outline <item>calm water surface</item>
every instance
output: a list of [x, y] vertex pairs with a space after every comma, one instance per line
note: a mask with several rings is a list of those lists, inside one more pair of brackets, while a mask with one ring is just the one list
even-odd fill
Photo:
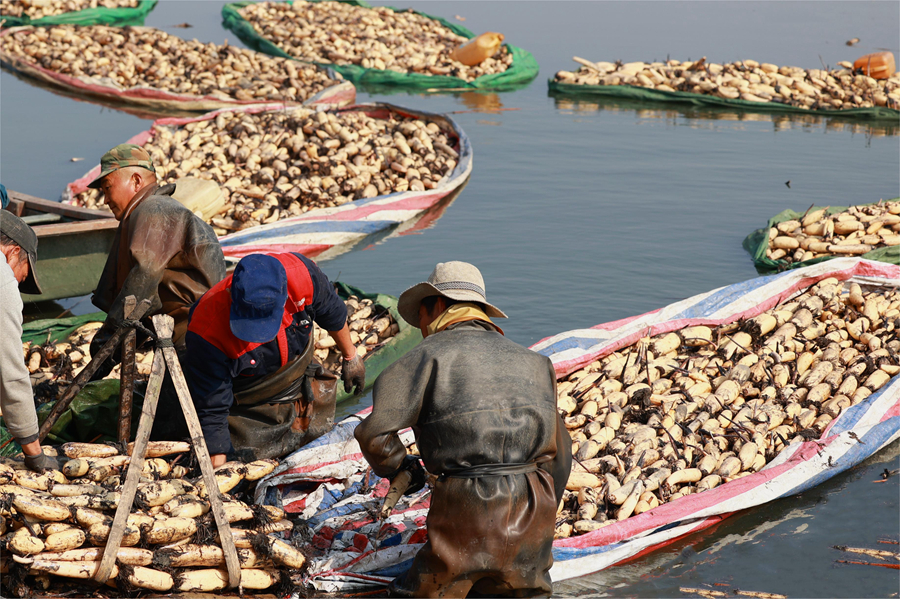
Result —
[[[359, 101], [385, 101], [436, 112], [466, 111], [454, 116], [472, 139], [476, 168], [467, 187], [430, 231], [392, 238], [321, 264], [328, 275], [367, 289], [396, 295], [427, 276], [437, 261], [468, 260], [482, 268], [491, 300], [512, 316], [503, 328], [511, 339], [528, 346], [550, 335], [650, 311], [695, 294], [757, 276], [750, 259], [741, 247], [741, 239], [786, 207], [802, 211], [812, 204], [844, 205], [900, 196], [900, 149], [897, 124], [873, 126], [839, 119], [773, 117], [615, 101], [577, 102], [548, 96], [546, 82], [558, 69], [574, 69], [573, 55], [598, 60], [706, 59], [721, 63], [745, 58], [815, 69], [880, 49], [900, 49], [900, 4], [893, 2], [577, 2], [390, 2], [451, 18], [459, 14], [473, 32], [502, 31], [509, 42], [531, 51], [542, 66], [541, 75], [525, 90], [501, 94], [381, 95], [360, 92]], [[560, 595], [680, 596], [678, 587], [717, 582], [744, 589], [786, 593], [793, 597], [896, 597], [900, 580], [895, 570], [833, 564], [842, 557], [832, 544], [890, 548], [875, 541], [900, 536], [900, 476], [875, 485], [881, 470], [900, 466], [897, 443], [867, 463], [811, 491], [736, 515], [715, 528], [612, 570], [556, 585]], [[56, 199], [66, 183], [82, 175], [109, 148], [149, 126], [149, 120], [38, 89], [4, 71], [0, 76], [0, 178], [9, 188]], [[145, 24], [162, 28], [188, 21], [193, 29], [166, 29], [172, 34], [208, 41], [239, 43], [220, 23], [221, 1], [161, 1]], [[77, 314], [92, 311], [89, 302], [64, 301]], [[342, 410], [346, 415], [371, 402], [368, 397]], [[517, 109], [493, 113], [477, 112], [485, 106]], [[851, 49], [843, 43], [856, 36], [863, 41]]]

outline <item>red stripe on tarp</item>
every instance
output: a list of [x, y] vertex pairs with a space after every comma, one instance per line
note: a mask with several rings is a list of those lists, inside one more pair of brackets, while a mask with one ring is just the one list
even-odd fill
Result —
[[447, 192], [442, 190], [430, 193], [420, 192], [416, 196], [396, 200], [389, 203], [381, 203], [364, 205], [323, 217], [314, 215], [300, 216], [290, 220], [294, 222], [301, 222], [309, 220], [319, 220], [340, 221], [359, 220], [382, 211], [407, 210], [420, 210], [429, 207], [447, 195]]

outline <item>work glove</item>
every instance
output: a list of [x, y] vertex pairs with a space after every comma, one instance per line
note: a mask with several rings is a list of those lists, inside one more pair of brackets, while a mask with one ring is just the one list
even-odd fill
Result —
[[425, 486], [427, 479], [427, 473], [418, 457], [411, 455], [407, 455], [404, 459], [396, 474], [398, 474], [403, 471], [409, 471], [412, 476], [410, 484], [404, 495], [411, 495], [419, 491]]
[[48, 470], [56, 470], [58, 467], [58, 463], [55, 457], [45, 455], [43, 452], [36, 455], [24, 455], [24, 465], [31, 470], [39, 473]]
[[341, 374], [341, 378], [344, 383], [344, 390], [349, 393], [355, 387], [354, 393], [358, 395], [362, 392], [365, 387], [365, 367], [362, 359], [358, 354], [351, 360], [342, 360]]

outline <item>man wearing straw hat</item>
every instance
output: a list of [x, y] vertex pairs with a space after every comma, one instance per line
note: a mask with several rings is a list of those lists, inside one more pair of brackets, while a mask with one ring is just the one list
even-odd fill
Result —
[[397, 432], [412, 426], [426, 470], [436, 476], [427, 523], [428, 541], [416, 556], [409, 571], [393, 581], [390, 591], [396, 596], [414, 597], [465, 596], [471, 591], [491, 596], [510, 595], [525, 597], [551, 593], [550, 571], [556, 512], [571, 468], [571, 440], [556, 409], [555, 371], [549, 359], [507, 340], [492, 318], [507, 316], [486, 300], [484, 280], [476, 266], [462, 262], [439, 263], [427, 281], [411, 287], [400, 296], [398, 308], [403, 319], [420, 328], [426, 340], [384, 371], [375, 383], [373, 412], [354, 431], [363, 454], [377, 475], [392, 479], [404, 469], [414, 474], [407, 494], [423, 488], [426, 476], [417, 457], [409, 456]]
[[[138, 300], [151, 299], [151, 309], [144, 319], [145, 326], [150, 326], [150, 315], [163, 313], [172, 316], [175, 324], [173, 338], [177, 349], [183, 351], [189, 309], [206, 291], [225, 277], [225, 264], [222, 249], [212, 228], [172, 197], [176, 184], [159, 185], [154, 166], [146, 150], [134, 144], [119, 144], [101, 157], [101, 171], [88, 187], [102, 189], [106, 203], [120, 223], [108, 258], [91, 301], [107, 314], [106, 322], [91, 342], [91, 354], [95, 353], [124, 321], [124, 304], [126, 296], [133, 295]], [[112, 366], [111, 362], [97, 376], [104, 376]]]
[[[0, 343], [0, 407], [6, 427], [23, 449], [25, 465], [32, 470], [39, 471], [58, 468], [55, 458], [43, 454], [38, 436], [38, 423], [29, 372], [24, 362], [22, 351], [22, 315], [23, 303], [19, 293], [40, 294], [41, 290], [35, 270], [38, 242], [36, 234], [23, 220], [6, 210], [0, 209], [0, 291], [0, 316], [2, 335]], [[5, 201], [6, 191], [0, 184], [1, 198]]]

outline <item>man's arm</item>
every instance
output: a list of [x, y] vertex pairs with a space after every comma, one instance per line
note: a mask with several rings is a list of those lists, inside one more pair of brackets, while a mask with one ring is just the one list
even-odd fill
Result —
[[548, 472], [553, 477], [556, 502], [561, 501], [572, 466], [572, 442], [561, 416], [556, 409], [555, 399], [557, 394], [556, 374], [552, 364], [548, 358], [550, 375], [553, 381], [554, 410], [557, 414], [554, 419], [555, 427], [555, 443], [556, 451], [552, 460], [539, 464], [539, 468]]
[[363, 454], [375, 473], [382, 477], [394, 477], [407, 454], [397, 432], [417, 423], [433, 370], [431, 360], [422, 352], [414, 350], [385, 370], [376, 381], [373, 394], [373, 411], [356, 429], [354, 433]]
[[227, 356], [217, 348], [194, 332], [189, 330], [185, 338], [187, 349], [182, 367], [190, 388], [191, 394], [209, 453], [213, 458], [213, 466], [224, 464], [226, 454], [232, 450], [228, 421], [229, 412], [234, 400], [233, 392], [232, 377]]
[[18, 289], [18, 284], [4, 260], [0, 267], [9, 272], [3, 272], [2, 284], [2, 295], [0, 303], [0, 329], [4, 333], [0, 337], [0, 408], [8, 430], [21, 444], [37, 443], [38, 425], [29, 372], [24, 361], [22, 343], [22, 302]]

